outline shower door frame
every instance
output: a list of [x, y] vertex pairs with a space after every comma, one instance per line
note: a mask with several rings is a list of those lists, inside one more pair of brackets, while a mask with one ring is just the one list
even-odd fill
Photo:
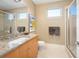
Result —
[[[71, 47], [71, 42], [70, 44], [71, 40], [71, 35], [72, 37], [71, 32], [71, 28], [70, 24], [71, 26], [71, 21], [69, 11], [70, 7], [77, 1], [75, 0], [73, 0], [71, 4], [66, 8], [66, 46], [73, 56], [74, 57], [76, 57], [76, 49], [75, 47], [75, 53], [72, 52]], [[76, 48], [76, 40], [75, 38], [75, 43], [74, 43]]]

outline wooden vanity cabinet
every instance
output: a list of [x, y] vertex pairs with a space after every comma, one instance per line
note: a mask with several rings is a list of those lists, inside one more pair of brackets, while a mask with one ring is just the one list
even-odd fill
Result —
[[[28, 56], [28, 47], [27, 43], [25, 43], [21, 46], [20, 46], [18, 50], [20, 51], [18, 53], [19, 57], [20, 58], [27, 58]], [[28, 41], [28, 43], [29, 43], [29, 42]]]
[[4, 58], [36, 58], [38, 53], [38, 36], [37, 36], [33, 38], [20, 46], [8, 53], [9, 54], [4, 55]]
[[15, 58], [13, 57], [18, 58], [19, 57], [18, 53], [19, 51], [17, 47], [15, 51], [14, 49], [13, 51], [9, 53], [2, 57], [5, 58]]
[[[29, 58], [33, 57], [31, 58], [37, 57], [38, 51], [38, 43], [36, 39], [37, 38], [33, 38], [33, 40], [27, 44], [31, 46], [28, 46], [28, 58]], [[33, 43], [33, 41], [34, 41], [34, 42]]]

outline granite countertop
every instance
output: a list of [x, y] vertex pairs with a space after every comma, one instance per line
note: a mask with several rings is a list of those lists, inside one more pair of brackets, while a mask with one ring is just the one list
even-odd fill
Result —
[[[22, 36], [20, 36], [19, 38], [17, 38], [11, 41], [6, 42], [6, 41], [3, 41], [3, 43], [5, 43], [6, 45], [6, 46], [0, 49], [0, 57], [2, 57], [4, 55], [10, 52], [10, 51], [12, 51], [13, 49], [15, 49], [24, 43], [32, 39], [33, 37], [38, 36], [36, 34], [33, 34], [33, 33], [30, 34], [29, 35], [22, 35]], [[2, 41], [1, 42], [2, 42]]]

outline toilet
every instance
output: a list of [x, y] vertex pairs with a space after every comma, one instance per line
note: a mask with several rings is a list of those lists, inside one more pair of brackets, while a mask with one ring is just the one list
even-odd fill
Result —
[[44, 41], [38, 41], [39, 50], [42, 50], [46, 48], [46, 45]]

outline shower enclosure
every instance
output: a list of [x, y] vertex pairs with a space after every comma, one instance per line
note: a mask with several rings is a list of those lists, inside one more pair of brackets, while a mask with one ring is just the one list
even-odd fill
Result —
[[74, 57], [76, 57], [76, 48], [77, 50], [76, 45], [76, 15], [77, 17], [76, 13], [77, 9], [76, 11], [76, 0], [73, 0], [73, 1], [70, 6], [66, 9], [66, 45], [69, 50]]

